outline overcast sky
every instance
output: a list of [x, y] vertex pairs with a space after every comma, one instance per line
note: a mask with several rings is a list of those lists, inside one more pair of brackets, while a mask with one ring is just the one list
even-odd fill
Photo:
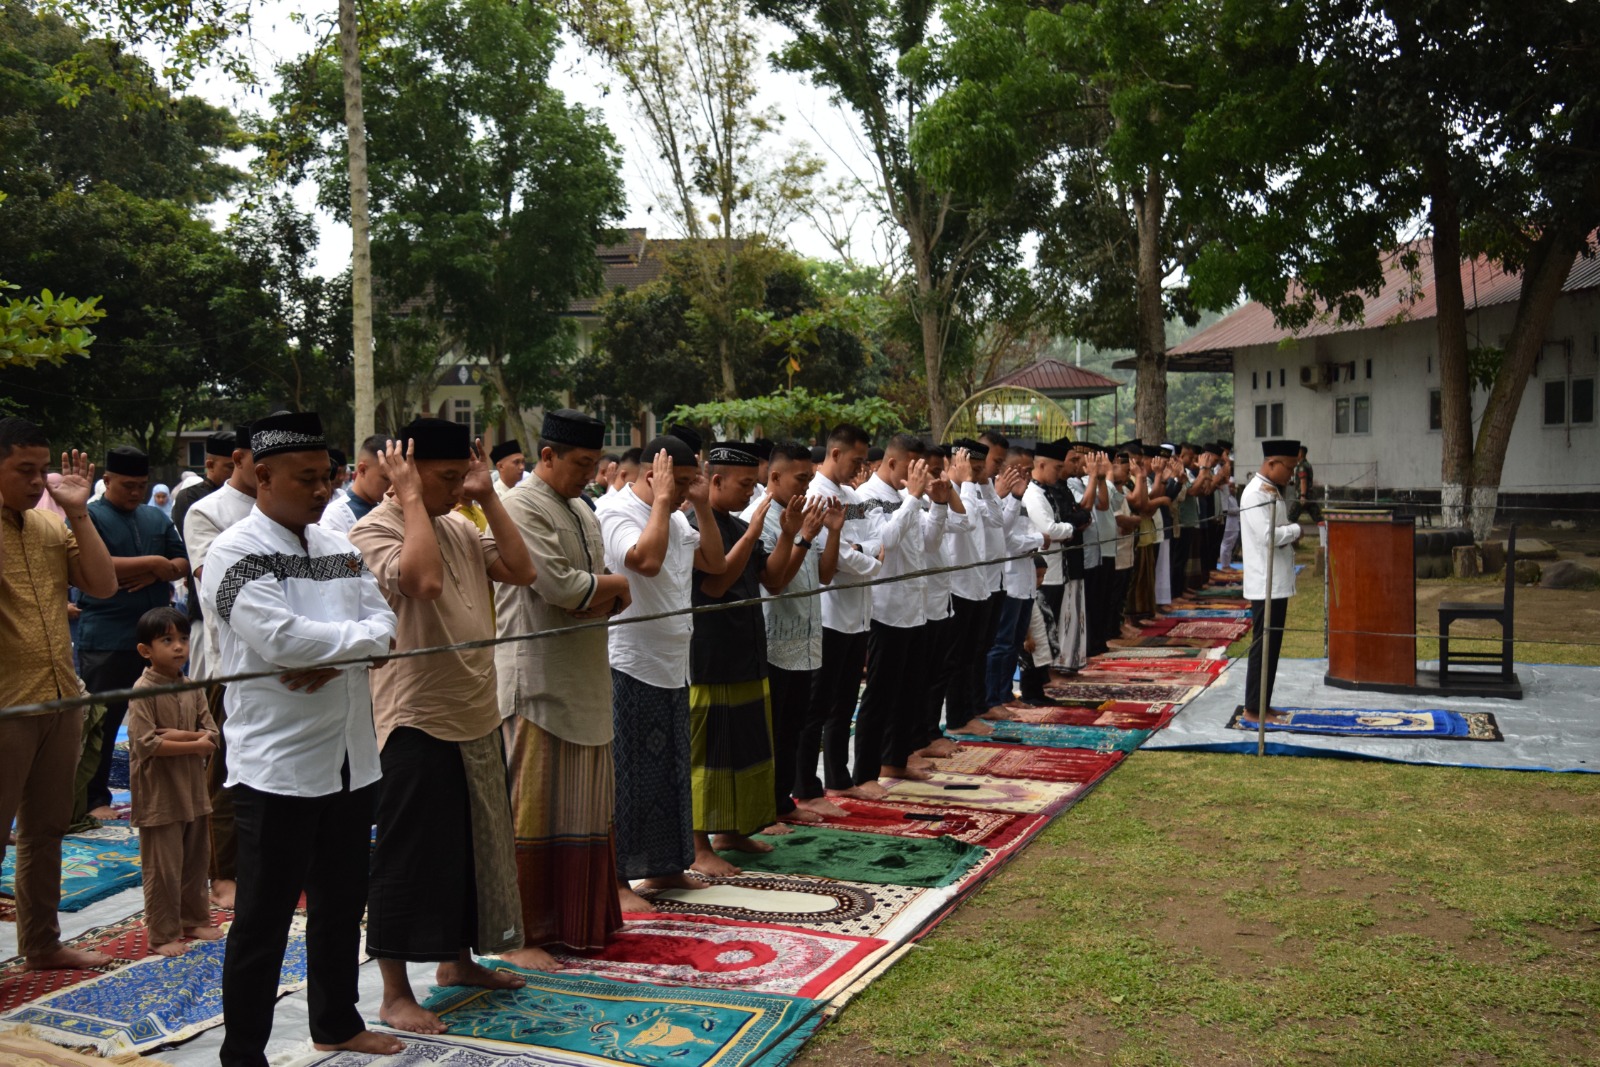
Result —
[[[674, 228], [657, 207], [652, 172], [657, 161], [643, 126], [637, 120], [620, 82], [599, 62], [570, 41], [559, 51], [550, 81], [572, 101], [600, 110], [623, 150], [628, 207], [622, 226], [644, 227], [652, 237], [675, 236]], [[778, 133], [766, 141], [774, 156], [781, 156], [801, 141], [829, 163], [828, 180], [871, 175], [854, 124], [829, 103], [827, 95], [797, 76], [772, 70], [766, 63], [760, 73], [762, 106], [776, 106], [785, 120]], [[189, 90], [239, 112], [265, 112], [274, 83], [273, 70], [278, 63], [309, 50], [314, 34], [290, 16], [303, 8], [278, 0], [268, 0], [253, 7], [253, 36], [248, 48], [262, 85], [248, 89], [214, 74], [203, 77]], [[323, 275], [335, 275], [347, 266], [350, 249], [349, 229], [319, 212], [320, 243], [314, 268]], [[792, 226], [787, 237], [801, 254], [829, 256], [828, 246], [808, 223]], [[872, 247], [869, 223], [863, 220], [856, 229], [856, 253], [867, 262], [878, 262], [884, 253]], [[314, 210], [314, 190], [307, 186], [299, 189], [298, 200], [303, 209]], [[232, 203], [214, 206], [211, 216], [221, 225], [233, 207]]]

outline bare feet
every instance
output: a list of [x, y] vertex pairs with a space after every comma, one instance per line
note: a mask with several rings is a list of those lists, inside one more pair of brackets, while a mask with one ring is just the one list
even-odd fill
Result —
[[91, 817], [101, 820], [116, 820], [121, 817], [120, 813], [113, 807], [109, 805], [103, 805], [90, 810], [88, 813]]
[[225, 934], [220, 927], [209, 925], [202, 926], [188, 927], [183, 928], [183, 936], [205, 941], [213, 941], [220, 940]]
[[828, 790], [829, 795], [834, 795], [866, 800], [880, 800], [887, 796], [887, 790], [875, 781], [871, 781], [842, 790]]
[[885, 765], [880, 768], [880, 777], [914, 781], [926, 781], [932, 779], [929, 771], [915, 767], [894, 767]]
[[798, 825], [816, 825], [826, 822], [824, 815], [798, 803], [796, 807], [790, 812], [780, 817], [780, 822]]
[[624, 914], [651, 914], [656, 912], [655, 906], [628, 886], [619, 886], [618, 892], [621, 909]]
[[[1268, 724], [1282, 724], [1290, 721], [1290, 716], [1284, 712], [1269, 708], [1264, 718]], [[1247, 709], [1241, 709], [1240, 720], [1250, 725], [1259, 725], [1260, 720]]]
[[150, 954], [166, 957], [175, 957], [183, 954], [188, 946], [179, 940], [164, 944], [151, 946]]
[[[485, 967], [473, 960], [442, 962], [436, 972], [437, 984], [441, 986], [472, 986], [493, 989], [510, 989], [521, 988], [526, 984], [524, 978], [511, 972]], [[530, 948], [525, 948], [517, 952], [527, 952]], [[552, 958], [551, 963], [559, 967]], [[525, 968], [543, 970], [547, 968]], [[543, 950], [532, 949], [538, 953]]]
[[930, 759], [936, 759], [949, 758], [960, 751], [959, 744], [947, 738], [940, 738], [931, 742], [915, 754]]
[[[527, 946], [501, 954], [500, 958], [506, 962], [525, 970], [550, 972], [561, 970], [561, 965], [544, 949], [534, 946]], [[512, 988], [504, 985], [495, 986], [483, 981], [456, 983], [458, 984], [485, 985], [491, 988]], [[443, 975], [446, 967], [460, 967], [460, 963], [449, 963], [440, 965], [439, 974]], [[478, 966], [477, 970], [492, 974], [497, 973]]]
[[763, 836], [783, 836], [793, 833], [793, 827], [785, 824], [785, 820], [789, 817], [780, 817], [780, 821], [776, 822], [765, 827], [757, 833]]
[[934, 769], [934, 765], [931, 760], [913, 753], [907, 760], [906, 766], [911, 769], [928, 770]]
[[818, 797], [796, 800], [798, 807], [827, 818], [837, 818], [844, 817], [848, 814], [845, 809], [833, 803], [824, 797]]
[[999, 704], [989, 708], [981, 717], [993, 721], [1010, 721], [1016, 718], [1015, 712], [1003, 704]]
[[392, 1055], [403, 1051], [405, 1047], [404, 1043], [390, 1035], [363, 1030], [348, 1040], [337, 1044], [326, 1044], [314, 1043], [314, 1047], [319, 1051], [348, 1051], [368, 1055]]
[[236, 881], [229, 879], [216, 879], [211, 882], [209, 898], [214, 906], [231, 910], [235, 905], [235, 899], [237, 886]]
[[26, 958], [25, 969], [32, 971], [55, 970], [87, 970], [105, 966], [113, 961], [112, 957], [104, 953], [74, 949], [63, 946], [51, 953]]
[[743, 873], [742, 869], [724, 859], [708, 846], [697, 845], [692, 869], [713, 878], [735, 876]]
[[424, 1008], [411, 996], [382, 1001], [378, 1014], [379, 1020], [392, 1028], [412, 1033], [436, 1035], [446, 1033], [446, 1026], [436, 1014]]
[[773, 852], [773, 846], [764, 842], [758, 841], [746, 835], [734, 833], [717, 834], [713, 839], [713, 847], [719, 850], [731, 850], [758, 854]]
[[960, 728], [948, 729], [948, 733], [964, 736], [992, 736], [995, 730], [980, 717], [975, 717]]
[[672, 889], [688, 890], [692, 891], [706, 888], [706, 883], [685, 873], [674, 875], [659, 876], [642, 880], [639, 884], [639, 888], [655, 890]]

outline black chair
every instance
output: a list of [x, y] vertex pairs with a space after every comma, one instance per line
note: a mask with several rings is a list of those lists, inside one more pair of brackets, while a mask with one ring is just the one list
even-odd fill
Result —
[[[1446, 685], [1451, 667], [1479, 664], [1499, 664], [1501, 680], [1510, 682], [1513, 677], [1514, 610], [1516, 523], [1508, 531], [1505, 565], [1505, 588], [1502, 603], [1455, 602], [1447, 601], [1439, 603], [1439, 677], [1441, 685]], [[1450, 627], [1454, 622], [1466, 619], [1484, 619], [1496, 621], [1501, 629], [1501, 649], [1498, 653], [1489, 651], [1478, 652], [1458, 651], [1452, 653], [1450, 647]]]

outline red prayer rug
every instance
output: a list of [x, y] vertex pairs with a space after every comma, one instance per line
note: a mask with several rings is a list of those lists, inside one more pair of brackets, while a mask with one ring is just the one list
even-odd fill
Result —
[[883, 803], [890, 805], [907, 803], [938, 807], [967, 808], [1025, 814], [1051, 814], [1065, 806], [1076, 794], [1081, 784], [1075, 781], [1057, 782], [986, 775], [953, 773], [941, 769], [933, 772], [929, 781], [885, 779], [881, 782], [889, 792]]
[[1090, 662], [1079, 677], [1104, 673], [1139, 674], [1159, 673], [1167, 675], [1182, 674], [1192, 674], [1216, 677], [1226, 670], [1231, 661], [1225, 659], [1178, 659], [1168, 660], [1120, 659], [1107, 658]]
[[976, 775], [1088, 784], [1108, 773], [1125, 755], [1121, 752], [1104, 753], [1078, 749], [1043, 749], [1007, 744], [963, 742], [959, 753], [937, 762], [941, 771]]
[[1065, 706], [1079, 706], [1114, 701], [1156, 702], [1182, 704], [1194, 696], [1203, 678], [1186, 676], [1179, 684], [1158, 684], [1109, 682], [1089, 679], [1057, 682], [1047, 685], [1045, 691], [1047, 696]]
[[864, 968], [864, 964], [887, 947], [888, 942], [874, 938], [860, 938], [829, 932], [692, 915], [674, 916], [646, 915], [630, 919], [601, 949], [583, 953], [555, 952], [566, 973], [583, 973], [615, 980], [782, 994], [813, 998], [840, 980]]
[[[112, 924], [89, 930], [65, 942], [66, 947], [103, 952], [113, 957], [112, 962], [100, 968], [89, 970], [28, 971], [21, 956], [0, 963], [0, 1013], [68, 987], [119, 970], [150, 954], [148, 930], [143, 926], [142, 911]], [[212, 923], [217, 924], [231, 921], [233, 914], [231, 910], [212, 909]]]
[[[1032, 833], [1043, 821], [1042, 817], [972, 809], [955, 809], [943, 811], [925, 804], [905, 804], [886, 805], [881, 802], [832, 796], [831, 801], [847, 811], [847, 817], [827, 819], [827, 827], [896, 836], [930, 838], [949, 835], [968, 844], [977, 844], [989, 849], [1000, 849]], [[937, 812], [945, 817], [937, 821], [908, 817], [908, 812], [924, 816]]]

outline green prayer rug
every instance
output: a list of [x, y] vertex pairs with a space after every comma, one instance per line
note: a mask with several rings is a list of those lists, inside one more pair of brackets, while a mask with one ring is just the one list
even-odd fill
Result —
[[796, 827], [793, 833], [771, 839], [772, 853], [720, 852], [723, 857], [744, 870], [781, 874], [799, 874], [861, 882], [935, 888], [952, 884], [984, 856], [985, 850], [948, 836], [925, 839], [888, 837], [884, 835], [822, 828]]

